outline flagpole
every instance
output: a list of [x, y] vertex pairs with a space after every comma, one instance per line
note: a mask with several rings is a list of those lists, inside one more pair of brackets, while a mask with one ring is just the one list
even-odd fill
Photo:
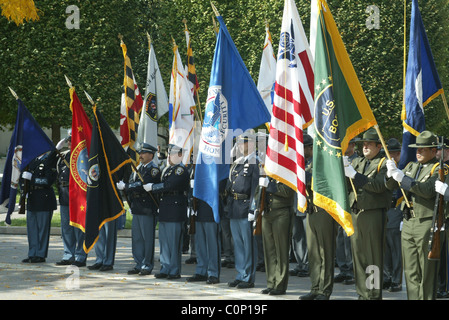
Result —
[[[386, 156], [387, 156], [388, 160], [391, 160], [391, 157], [384, 139], [383, 136], [380, 131], [378, 124], [377, 123], [374, 127], [378, 135], [385, 152]], [[401, 187], [400, 189], [403, 195], [405, 201], [408, 208], [411, 208], [411, 206], [406, 195], [404, 190]]]
[[443, 102], [446, 112], [446, 113], [448, 117], [449, 120], [449, 109], [447, 101], [445, 95], [444, 91], [443, 90], [442, 95]]

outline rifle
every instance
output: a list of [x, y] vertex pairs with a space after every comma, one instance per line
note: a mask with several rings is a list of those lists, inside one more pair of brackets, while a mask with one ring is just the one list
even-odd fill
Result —
[[[27, 179], [23, 179], [23, 184], [21, 185], [20, 196], [19, 205], [19, 209], [18, 214], [25, 214], [26, 204], [26, 199], [29, 192], [30, 184], [30, 183]], [[24, 171], [28, 171], [28, 166], [27, 166]]]
[[196, 215], [198, 203], [198, 200], [192, 196], [192, 202], [189, 218], [189, 223], [188, 234], [190, 235], [194, 235], [196, 232], [195, 224], [196, 222]]
[[[444, 195], [437, 195], [435, 202], [434, 211], [431, 228], [430, 230], [429, 247], [428, 260], [439, 260], [441, 251], [440, 238], [440, 233], [444, 228]], [[444, 168], [444, 164], [443, 160], [444, 156], [444, 138], [442, 138], [442, 150], [440, 159], [439, 170], [439, 180], [443, 182], [445, 181]]]

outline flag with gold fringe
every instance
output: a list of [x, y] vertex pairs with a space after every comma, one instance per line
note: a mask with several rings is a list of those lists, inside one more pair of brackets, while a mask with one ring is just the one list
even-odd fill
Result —
[[348, 235], [352, 235], [354, 231], [351, 218], [346, 179], [344, 171], [343, 156], [350, 140], [360, 133], [377, 124], [376, 120], [373, 114], [348, 55], [329, 8], [325, 0], [319, 0], [315, 55], [315, 99], [314, 124], [315, 134], [313, 150], [313, 173], [312, 186], [314, 198], [314, 204], [326, 210], [344, 229]]
[[90, 148], [89, 161], [89, 168], [87, 176], [87, 196], [85, 236], [84, 249], [87, 254], [92, 249], [98, 239], [100, 230], [106, 222], [112, 221], [121, 216], [125, 211], [123, 203], [116, 187], [116, 183], [124, 178], [125, 172], [131, 169], [127, 166], [131, 165], [132, 161], [129, 156], [122, 147], [120, 143], [108, 124], [95, 105], [93, 109], [95, 119], [93, 125]]

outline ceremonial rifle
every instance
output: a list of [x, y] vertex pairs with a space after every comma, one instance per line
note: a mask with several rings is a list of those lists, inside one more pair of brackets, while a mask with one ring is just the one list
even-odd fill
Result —
[[[444, 195], [437, 194], [435, 201], [434, 211], [430, 233], [429, 243], [429, 247], [428, 260], [439, 260], [441, 251], [440, 235], [444, 228]], [[444, 166], [443, 157], [444, 159], [444, 138], [442, 138], [442, 149], [440, 158], [439, 171], [439, 179], [442, 183], [445, 181]]]
[[[26, 199], [29, 192], [30, 185], [29, 180], [25, 179], [23, 179], [23, 184], [21, 185], [20, 196], [19, 205], [19, 209], [18, 214], [25, 214], [26, 204]], [[28, 170], [28, 166], [27, 166], [24, 171], [26, 171]]]

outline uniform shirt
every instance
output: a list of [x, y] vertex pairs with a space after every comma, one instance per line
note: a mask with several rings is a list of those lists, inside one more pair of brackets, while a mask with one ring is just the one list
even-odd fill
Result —
[[[427, 218], [432, 217], [435, 205], [435, 199], [437, 194], [435, 190], [435, 182], [438, 178], [438, 174], [439, 164], [438, 160], [435, 158], [424, 164], [421, 164], [417, 162], [411, 162], [402, 170], [405, 175], [401, 183], [401, 186], [406, 192], [407, 197], [412, 206], [413, 210], [412, 216], [419, 218]], [[386, 182], [387, 187], [391, 189], [398, 187], [398, 183], [393, 178], [389, 178]]]
[[391, 206], [392, 192], [385, 185], [385, 179], [387, 170], [386, 165], [386, 159], [382, 157], [379, 152], [377, 156], [370, 160], [364, 157], [357, 157], [352, 161], [352, 165], [357, 172], [358, 172], [354, 178], [353, 181], [357, 194], [357, 201], [351, 186], [349, 197], [351, 208], [362, 210], [377, 209], [387, 209]]
[[70, 168], [66, 165], [69, 164], [70, 166], [70, 151], [63, 154], [63, 158], [59, 158], [57, 162], [57, 170], [58, 174], [57, 178], [57, 182], [59, 198], [59, 204], [63, 206], [69, 206], [69, 186], [70, 172]]
[[57, 160], [55, 151], [49, 152], [40, 157], [38, 157], [31, 161], [27, 171], [31, 173], [32, 177], [29, 183], [30, 186], [27, 201], [27, 210], [32, 211], [52, 211], [57, 208], [57, 204], [55, 194], [52, 186], [55, 181], [57, 176], [56, 165]]
[[151, 196], [148, 192], [144, 190], [143, 185], [149, 183], [160, 183], [161, 174], [160, 170], [153, 160], [145, 165], [141, 164], [137, 168], [143, 180], [143, 183], [142, 181], [136, 172], [134, 172], [130, 175], [129, 182], [125, 187], [125, 191], [128, 197], [132, 214], [142, 215], [157, 214], [157, 209], [156, 196]]
[[255, 192], [259, 182], [260, 169], [259, 166], [259, 161], [254, 152], [253, 153], [245, 157], [238, 158], [231, 167], [229, 177], [229, 181], [228, 192], [229, 196], [228, 201], [228, 217], [231, 219], [240, 219], [247, 218], [250, 211], [250, 204], [252, 203]]
[[159, 221], [164, 222], [184, 222], [187, 218], [187, 193], [189, 188], [190, 182], [189, 172], [183, 163], [180, 164], [166, 167], [162, 173], [161, 183], [153, 185], [153, 192], [160, 194], [159, 215]]

